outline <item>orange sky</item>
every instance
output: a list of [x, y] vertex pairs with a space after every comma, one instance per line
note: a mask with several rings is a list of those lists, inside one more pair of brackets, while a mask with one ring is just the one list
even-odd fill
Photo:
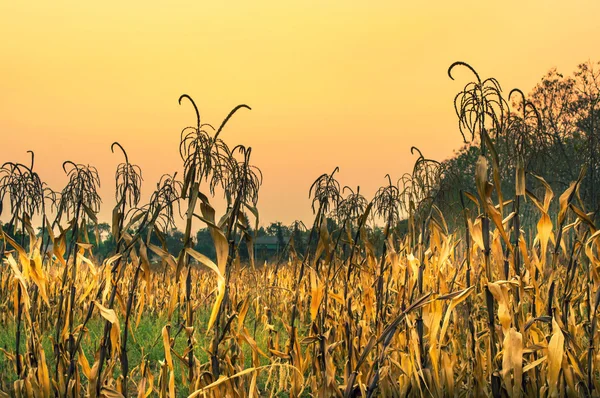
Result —
[[0, 161], [28, 161], [27, 149], [36, 151], [36, 171], [56, 190], [67, 181], [60, 166], [66, 159], [99, 167], [104, 201], [101, 217], [107, 220], [114, 203], [114, 170], [122, 158], [110, 153], [110, 144], [117, 139], [127, 150], [131, 161], [143, 167], [146, 199], [161, 174], [182, 169], [178, 151], [180, 129], [196, 122], [190, 104], [177, 105], [179, 94], [188, 93], [197, 101], [204, 122], [218, 124], [234, 105], [246, 103], [254, 110], [238, 112], [222, 136], [230, 146], [240, 143], [252, 147], [254, 162], [265, 174], [259, 204], [263, 222], [278, 220], [288, 223], [298, 218], [308, 221], [312, 215], [306, 192], [315, 177], [339, 165], [341, 185], [359, 186], [369, 199], [388, 173], [396, 178], [410, 169], [415, 159], [408, 150], [414, 144], [428, 157], [443, 160], [462, 144], [452, 104], [453, 97], [472, 76], [459, 71], [454, 82], [446, 76], [447, 67], [456, 59], [471, 63], [483, 77], [496, 76], [507, 93], [513, 86], [529, 91], [552, 66], [569, 75], [581, 61], [598, 60], [600, 2], [506, 1], [499, 2], [477, 1], [376, 2], [354, 1], [195, 1], [183, 2], [131, 1], [0, 2]]

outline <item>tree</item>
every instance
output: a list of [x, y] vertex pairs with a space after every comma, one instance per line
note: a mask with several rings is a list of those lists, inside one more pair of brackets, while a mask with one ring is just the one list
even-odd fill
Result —
[[207, 228], [203, 228], [198, 231], [196, 235], [196, 241], [195, 250], [205, 255], [210, 258], [214, 261], [216, 261], [216, 253], [215, 248], [212, 237], [209, 230]]
[[575, 73], [576, 84], [575, 88], [576, 94], [575, 108], [577, 112], [577, 126], [581, 132], [585, 135], [587, 143], [587, 157], [588, 162], [587, 177], [584, 181], [586, 199], [596, 212], [599, 208], [599, 201], [596, 187], [598, 175], [597, 152], [599, 150], [598, 127], [599, 120], [598, 119], [600, 115], [597, 106], [600, 101], [600, 62], [595, 65], [589, 61], [588, 62], [579, 64]]

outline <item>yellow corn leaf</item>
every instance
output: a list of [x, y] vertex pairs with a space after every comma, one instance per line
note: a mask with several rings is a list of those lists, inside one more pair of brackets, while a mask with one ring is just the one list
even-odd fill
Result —
[[104, 261], [107, 267], [112, 267], [113, 263], [118, 260], [118, 259], [122, 257], [122, 254], [117, 254], [111, 257]]
[[311, 304], [310, 311], [311, 319], [315, 320], [322, 300], [324, 295], [324, 286], [319, 280], [314, 269], [311, 272]]
[[251, 337], [246, 328], [244, 328], [237, 334], [240, 338], [248, 343], [252, 350], [253, 364], [255, 366], [259, 366], [260, 364], [258, 355], [262, 355], [265, 358], [269, 358], [259, 347], [256, 341]]
[[111, 323], [111, 328], [110, 335], [111, 343], [113, 351], [119, 349], [120, 328], [120, 324], [118, 318], [114, 309], [109, 309], [103, 306], [99, 301], [95, 300], [94, 302], [100, 312], [101, 316]]
[[[503, 347], [502, 375], [510, 397], [516, 397], [521, 396], [521, 386], [523, 370], [522, 362], [523, 360], [523, 338], [521, 333], [517, 332], [515, 328], [511, 328], [505, 336]], [[511, 372], [513, 373], [512, 378], [511, 377]]]
[[172, 369], [169, 373], [169, 397], [171, 398], [175, 398], [176, 396], [175, 381], [175, 377], [174, 372]]
[[89, 268], [93, 276], [97, 276], [97, 270], [93, 262], [89, 259], [84, 256], [84, 250], [80, 249], [76, 255], [78, 262], [78, 264], [85, 263]]
[[487, 206], [488, 214], [490, 218], [494, 223], [501, 236], [511, 252], [513, 249], [510, 240], [503, 226], [503, 222], [502, 215], [498, 209], [493, 205], [489, 197], [487, 200]]
[[417, 281], [418, 277], [419, 269], [419, 260], [415, 258], [413, 254], [409, 253], [407, 257], [408, 264], [410, 268], [410, 271], [413, 283]]
[[600, 230], [599, 230], [595, 232], [587, 239], [586, 244], [586, 245], [590, 245], [599, 235], [600, 237]]
[[256, 372], [255, 372], [252, 377], [251, 383], [249, 389], [249, 398], [253, 398], [255, 397], [255, 393], [256, 387], [257, 377], [258, 373]]
[[470, 219], [468, 221], [469, 227], [470, 233], [471, 231], [471, 236], [476, 245], [482, 250], [484, 249], [483, 237], [482, 230], [481, 221], [479, 218], [474, 222], [476, 223], [472, 223]]
[[425, 325], [429, 331], [429, 339], [430, 349], [438, 349], [436, 342], [437, 342], [438, 334], [440, 328], [443, 309], [443, 302], [440, 300], [434, 300], [426, 306], [424, 308], [422, 317]]
[[477, 197], [474, 196], [474, 195], [467, 191], [463, 191], [464, 195], [469, 199], [476, 205], [479, 207], [481, 204]]
[[257, 208], [248, 204], [249, 203], [243, 202], [244, 206], [254, 215], [255, 219], [255, 223], [254, 230], [258, 230], [259, 226], [259, 213]]
[[177, 265], [172, 255], [166, 251], [159, 247], [151, 243], [149, 243], [147, 247], [160, 257], [161, 259], [166, 261], [173, 270], [177, 269]]
[[559, 379], [559, 375], [562, 365], [564, 354], [564, 336], [556, 320], [553, 317], [552, 324], [552, 336], [548, 345], [548, 368], [547, 370], [548, 374], [547, 378], [549, 389], [549, 396], [556, 397], [559, 395], [558, 387]]
[[508, 289], [505, 285], [501, 285], [497, 283], [489, 282], [487, 284], [488, 288], [498, 303], [498, 317], [505, 333], [509, 330], [511, 322], [511, 316], [509, 308], [508, 295]]
[[[255, 374], [260, 371], [264, 369], [270, 368], [274, 366], [285, 367], [292, 371], [297, 378], [299, 383], [304, 386], [304, 379], [300, 370], [295, 366], [288, 364], [280, 364], [274, 364], [266, 365], [259, 367], [253, 367], [247, 368], [241, 371], [230, 376], [221, 375], [217, 380], [201, 389], [195, 391], [188, 396], [188, 398], [193, 398], [200, 395], [204, 395], [211, 390], [220, 385], [228, 381], [247, 375], [251, 373]], [[300, 393], [301, 389], [297, 392]]]
[[[140, 296], [139, 301], [137, 306], [138, 308], [138, 313], [135, 324], [136, 328], [139, 326], [143, 312], [145, 305], [146, 298], [147, 294], [144, 294], [142, 290], [140, 290]], [[146, 289], [148, 289], [148, 286], [146, 286]]]
[[570, 198], [576, 187], [577, 182], [571, 182], [569, 188], [563, 192], [559, 198], [559, 205], [558, 224], [560, 225], [563, 221], [567, 211], [568, 207], [568, 203]]
[[547, 360], [548, 356], [544, 356], [540, 358], [533, 362], [532, 362], [523, 368], [523, 373], [525, 373], [530, 370], [534, 368], [542, 363]]
[[447, 390], [448, 396], [456, 396], [455, 391], [455, 379], [453, 369], [453, 363], [451, 357], [446, 351], [442, 351], [442, 363], [444, 378], [445, 385]]
[[337, 293], [331, 292], [330, 291], [329, 296], [341, 305], [344, 305], [344, 300], [342, 295]]
[[585, 168], [582, 168], [578, 177], [578, 179], [570, 184], [569, 188], [567, 188], [559, 198], [559, 205], [558, 224], [561, 225], [563, 221], [567, 211], [569, 202], [574, 194], [578, 187], [585, 174]]
[[225, 274], [225, 269], [229, 253], [229, 245], [226, 237], [221, 229], [215, 223], [215, 210], [203, 199], [201, 206], [201, 211], [203, 216], [201, 219], [207, 224], [210, 233], [212, 237], [216, 252], [218, 268], [222, 274]]
[[220, 385], [225, 382], [233, 379], [239, 377], [255, 372], [256, 372], [257, 368], [251, 367], [243, 370], [231, 376], [221, 375], [216, 381], [201, 389], [194, 392], [187, 397], [192, 398], [197, 396], [203, 394]]
[[[12, 254], [8, 254], [7, 260], [14, 274], [14, 280], [15, 288], [12, 289], [13, 297], [14, 313], [16, 318], [18, 311], [18, 307], [20, 303], [23, 304], [23, 312], [30, 321], [30, 298], [27, 290], [27, 286], [26, 281], [19, 269], [17, 264]], [[18, 286], [20, 286], [21, 298], [19, 303], [18, 296]]]
[[475, 181], [477, 190], [479, 197], [480, 203], [484, 208], [485, 206], [487, 195], [486, 193], [487, 189], [487, 183], [488, 163], [486, 158], [480, 155], [476, 163], [475, 174]]
[[4, 240], [14, 248], [17, 252], [19, 256], [19, 261], [25, 266], [27, 266], [29, 262], [29, 258], [26, 252], [22, 246], [20, 245], [7, 234], [3, 232], [2, 236]]
[[120, 222], [123, 216], [123, 213], [119, 211], [119, 207], [118, 205], [113, 208], [112, 217], [112, 234], [114, 238], [118, 241], [120, 238]]
[[88, 361], [80, 346], [78, 353], [78, 361], [82, 369], [83, 373], [88, 380], [90, 380], [92, 372]]
[[[530, 174], [541, 182], [545, 189], [545, 193], [544, 197], [543, 204], [541, 204], [542, 208], [539, 210], [547, 212], [549, 208], [550, 204], [551, 201], [554, 196], [554, 194], [550, 186], [546, 181], [545, 179], [532, 173], [530, 173]], [[535, 204], [537, 197], [536, 199], [534, 195], [532, 198]]]
[[549, 216], [546, 212], [542, 212], [542, 216], [538, 222], [537, 227], [538, 238], [540, 243], [541, 253], [541, 261], [543, 267], [546, 262], [546, 254], [548, 242], [550, 238], [552, 229], [552, 222]]
[[61, 231], [60, 235], [54, 240], [53, 245], [53, 252], [54, 254], [63, 265], [65, 265], [64, 255], [66, 251], [66, 235], [68, 231], [70, 228], [66, 229], [68, 230]]
[[45, 353], [43, 349], [41, 344], [38, 343], [37, 351], [38, 353], [38, 380], [41, 387], [42, 392], [42, 396], [46, 397], [50, 396], [51, 388], [50, 381], [49, 372], [46, 361]]
[[170, 339], [169, 334], [169, 325], [167, 324], [162, 328], [163, 346], [164, 346], [165, 358], [168, 366], [171, 371], [174, 369], [173, 364], [171, 353]]
[[523, 235], [520, 235], [519, 240], [519, 248], [521, 252], [522, 258], [527, 269], [528, 268], [530, 267], [530, 260], [527, 248], [527, 243], [526, 245], [525, 239]]
[[47, 293], [47, 285], [48, 281], [44, 272], [42, 268], [42, 259], [38, 249], [36, 247], [33, 253], [32, 259], [29, 259], [29, 276], [33, 282], [37, 285], [40, 294], [45, 303], [49, 306], [49, 301]]
[[90, 243], [82, 242], [77, 242], [76, 245], [83, 250], [80, 252], [83, 253], [85, 252], [85, 250], [89, 250], [93, 248], [94, 245]]
[[207, 333], [211, 328], [213, 324], [216, 319], [220, 306], [225, 294], [225, 279], [219, 267], [210, 259], [204, 255], [190, 248], [186, 248], [186, 252], [202, 264], [206, 266], [210, 269], [216, 274], [217, 278], [217, 295], [216, 300], [211, 313], [207, 327]]
[[372, 287], [368, 286], [364, 286], [363, 302], [365, 307], [366, 317], [369, 321], [373, 319], [374, 310], [373, 312], [375, 300], [374, 290]]
[[250, 300], [247, 297], [243, 302], [242, 307], [239, 312], [238, 317], [238, 331], [244, 330], [243, 329], [246, 316], [249, 309]]

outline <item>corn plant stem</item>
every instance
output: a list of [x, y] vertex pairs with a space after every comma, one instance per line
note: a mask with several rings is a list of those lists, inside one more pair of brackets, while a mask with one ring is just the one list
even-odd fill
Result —
[[[102, 386], [102, 373], [104, 362], [106, 358], [110, 342], [109, 338], [111, 327], [111, 323], [106, 320], [104, 327], [103, 336], [100, 347], [98, 371], [98, 377], [96, 383], [96, 392], [99, 396]], [[108, 302], [107, 303], [107, 308], [112, 308], [117, 292], [117, 285], [124, 272], [126, 265], [125, 263], [122, 267], [120, 263], [123, 256], [117, 260], [112, 273], [116, 274], [118, 269], [118, 274], [114, 279], [114, 283], [112, 287]], [[128, 256], [128, 251], [123, 254]]]
[[[98, 381], [100, 380], [104, 359], [106, 356], [105, 347], [108, 337], [107, 330], [110, 331], [110, 325], [108, 321], [106, 321], [104, 331], [103, 340], [101, 341], [100, 354], [101, 361], [99, 363]], [[88, 311], [82, 325], [85, 329], [85, 327], [91, 318], [95, 307], [95, 302], [91, 301]], [[123, 252], [126, 257], [131, 249], [137, 241], [140, 235], [138, 233], [124, 249]], [[96, 300], [99, 300], [102, 295], [106, 280], [103, 280], [98, 289], [96, 296]], [[79, 349], [83, 334], [79, 334], [75, 345], [73, 348], [73, 353], [76, 353]], [[110, 309], [115, 301], [114, 300], [113, 291], [115, 291], [116, 285], [120, 277], [115, 278], [115, 285], [111, 291], [111, 298], [109, 301]], [[112, 272], [118, 269], [123, 256], [121, 256], [116, 262]], [[145, 217], [141, 224], [140, 231], [147, 225], [147, 217]], [[116, 252], [119, 253], [122, 244], [122, 240], [118, 241]], [[158, 215], [158, 211], [151, 220], [150, 224], [153, 225]], [[96, 386], [98, 393], [100, 390], [102, 385], [98, 384]], [[124, 380], [124, 384], [126, 387], [126, 380], [127, 376], [123, 374]], [[124, 266], [120, 274], [122, 276], [124, 272]]]
[[[127, 346], [129, 325], [129, 321], [132, 310], [132, 307], [139, 278], [142, 263], [141, 258], [135, 270], [135, 273], [128, 296], [123, 334], [121, 342], [120, 353], [120, 359], [123, 378], [123, 389], [122, 393], [125, 398], [127, 397], [128, 389], [127, 390], [128, 380], [129, 364], [127, 350]], [[154, 216], [151, 225], [152, 225], [158, 216], [159, 211], [157, 211]], [[152, 232], [152, 226], [148, 233], [148, 241]]]
[[[382, 250], [382, 254], [379, 266], [379, 274], [377, 279], [376, 298], [377, 303], [375, 325], [376, 334], [381, 334], [381, 326], [384, 321], [385, 323], [385, 318], [383, 314], [384, 309], [383, 306], [383, 275], [385, 271], [385, 262], [387, 251], [388, 238], [390, 235], [392, 220], [392, 212], [390, 211], [386, 225]], [[381, 355], [377, 355], [373, 367], [375, 376], [373, 380], [375, 384], [369, 388], [375, 389], [378, 383], [381, 364], [379, 360]], [[379, 343], [376, 348], [379, 350]], [[369, 397], [372, 393], [371, 394], [367, 394]]]
[[137, 265], [128, 296], [123, 333], [121, 344], [120, 356], [121, 368], [121, 372], [123, 376], [123, 389], [122, 393], [125, 398], [127, 397], [127, 388], [129, 365], [127, 351], [128, 328], [129, 324], [129, 319], [131, 314], [133, 302], [141, 268], [141, 261], [139, 261], [138, 265]]
[[319, 357], [321, 364], [322, 372], [325, 372], [326, 368], [326, 342], [324, 337], [326, 318], [327, 318], [328, 310], [329, 285], [331, 280], [333, 266], [334, 266], [335, 253], [339, 244], [342, 235], [346, 229], [346, 225], [350, 216], [347, 216], [342, 225], [343, 225], [338, 235], [334, 246], [325, 261], [328, 265], [325, 281], [324, 295], [322, 303], [319, 307], [319, 344], [320, 352]]
[[[18, 305], [17, 312], [17, 324], [15, 340], [15, 345], [17, 372], [19, 378], [23, 377], [23, 372], [20, 353], [20, 346], [21, 328], [23, 307], [21, 302], [22, 298], [22, 288], [20, 282], [17, 286], [17, 301]], [[24, 224], [22, 219], [21, 224], [21, 246], [24, 247]]]
[[[369, 206], [359, 221], [357, 229], [347, 262], [347, 269], [344, 287], [344, 301], [346, 308], [346, 315], [344, 325], [346, 335], [345, 345], [346, 343], [347, 360], [345, 370], [345, 377], [346, 383], [349, 383], [352, 373], [353, 355], [354, 357], [352, 340], [353, 341], [351, 324], [352, 320], [352, 298], [349, 294], [349, 289], [350, 281], [353, 269], [352, 265], [355, 251], [360, 242], [360, 233], [366, 221], [370, 208]], [[351, 391], [352, 386], [347, 386], [347, 391]]]
[[62, 316], [64, 297], [64, 292], [67, 281], [69, 260], [74, 249], [74, 243], [77, 239], [77, 226], [79, 222], [80, 212], [82, 204], [81, 198], [78, 202], [75, 214], [74, 225], [70, 243], [67, 249], [67, 255], [65, 261], [65, 267], [63, 272], [60, 293], [56, 328], [55, 341], [55, 358], [56, 362], [55, 369], [55, 377], [58, 381], [59, 373], [59, 368], [61, 360], [60, 355], [61, 357], [62, 346], [61, 342]]
[[236, 247], [234, 238], [236, 233], [238, 217], [241, 207], [242, 199], [245, 187], [241, 184], [239, 188], [233, 205], [231, 214], [227, 229], [227, 233], [226, 237], [229, 244], [228, 258], [226, 263], [225, 290], [223, 299], [219, 306], [216, 319], [214, 325], [214, 334], [211, 346], [211, 368], [213, 376], [215, 380], [219, 378], [220, 374], [220, 368], [218, 356], [219, 344], [224, 337], [231, 322], [234, 317], [230, 317], [221, 333], [220, 329], [221, 318], [226, 310], [229, 299], [229, 284], [233, 260], [235, 255]]
[[587, 291], [588, 315], [588, 323], [590, 326], [588, 333], [588, 343], [587, 362], [588, 366], [587, 373], [587, 384], [588, 392], [591, 396], [595, 387], [593, 375], [594, 371], [593, 366], [594, 360], [595, 342], [597, 339], [594, 340], [597, 322], [596, 312], [600, 303], [600, 288], [597, 290], [594, 303], [592, 305], [590, 288], [593, 282], [593, 278], [591, 273], [593, 264], [589, 261], [587, 261], [587, 284]]
[[17, 285], [17, 301], [18, 305], [17, 314], [17, 324], [15, 342], [16, 367], [18, 378], [21, 378], [23, 372], [21, 360], [20, 351], [21, 324], [23, 307], [21, 303], [22, 293], [20, 284]]
[[319, 239], [320, 234], [318, 226], [322, 216], [323, 206], [323, 202], [321, 202], [311, 229], [304, 258], [301, 263], [300, 270], [297, 278], [295, 282], [295, 289], [294, 298], [290, 320], [290, 331], [288, 351], [292, 365], [294, 364], [294, 359], [293, 355], [295, 344], [295, 337], [296, 331], [295, 320], [298, 314], [297, 306], [299, 298], [300, 285], [304, 274], [306, 265], [310, 256], [310, 248], [316, 229], [317, 239]]
[[[191, 247], [191, 239], [192, 217], [197, 201], [197, 195], [192, 194], [189, 198], [188, 205], [188, 215], [186, 223], [186, 227], [184, 237], [184, 244], [178, 263], [182, 260], [187, 271], [185, 284], [186, 292], [186, 327], [193, 327], [193, 312], [191, 306], [191, 278], [189, 260], [187, 255], [184, 249]], [[193, 374], [193, 351], [192, 346], [193, 338], [190, 334], [188, 338], [189, 353], [188, 354], [188, 383], [191, 385]], [[199, 190], [199, 184], [194, 183], [192, 188]]]
[[[107, 303], [107, 308], [111, 309], [113, 307], [117, 292], [117, 287], [124, 274], [126, 266], [126, 260], [129, 255], [129, 252], [140, 238], [140, 234], [138, 232], [122, 251], [120, 251], [122, 244], [122, 238], [117, 246], [117, 251], [122, 253], [121, 257], [116, 260], [111, 273], [115, 276], [108, 302]], [[104, 362], [106, 358], [108, 349], [110, 342], [109, 338], [111, 327], [111, 323], [107, 320], [104, 326], [103, 337], [101, 341], [99, 357], [98, 374], [96, 385], [96, 392], [99, 396], [102, 386], [102, 373]], [[125, 257], [125, 264], [120, 265]]]

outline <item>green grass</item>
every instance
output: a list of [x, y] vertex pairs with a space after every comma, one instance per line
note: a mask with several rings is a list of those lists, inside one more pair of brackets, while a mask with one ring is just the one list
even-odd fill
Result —
[[[164, 361], [165, 357], [162, 336], [163, 326], [169, 323], [168, 319], [149, 313], [144, 313], [137, 328], [130, 329], [127, 347], [130, 372], [141, 363], [144, 357], [148, 359], [151, 371], [155, 378], [153, 386], [157, 387], [160, 366], [159, 361]], [[195, 355], [199, 360], [203, 368], [210, 371], [209, 357], [205, 349], [210, 347], [212, 333], [206, 334], [206, 328], [211, 309], [196, 312], [195, 328], [195, 337], [197, 341], [195, 348]], [[81, 345], [91, 367], [94, 361], [94, 355], [97, 349], [103, 333], [104, 321], [96, 314], [88, 323]], [[10, 362], [4, 353], [0, 353], [0, 390], [9, 391], [13, 382], [17, 377], [14, 363]], [[10, 322], [0, 329], [0, 347], [14, 354], [16, 323]], [[51, 337], [55, 334], [53, 329], [42, 331], [42, 343], [46, 356], [51, 377], [54, 373], [55, 362]], [[173, 359], [175, 370], [175, 379], [178, 396], [185, 397], [188, 393], [188, 387], [184, 386], [181, 378], [183, 373], [184, 366], [174, 354]], [[268, 355], [267, 343], [268, 332], [264, 331], [262, 325], [259, 320], [254, 337], [260, 349]], [[182, 355], [187, 345], [187, 336], [183, 330], [175, 340], [174, 351]], [[242, 350], [244, 357], [244, 368], [252, 367], [252, 350], [248, 344], [242, 343]], [[254, 313], [249, 313], [245, 323], [250, 335], [254, 335]], [[279, 320], [275, 326], [279, 333], [280, 346], [286, 341], [287, 337], [282, 324]], [[175, 336], [179, 328], [177, 323], [178, 313], [174, 312], [171, 330], [171, 337]], [[258, 380], [259, 389], [263, 391], [267, 378], [267, 374], [262, 372]], [[22, 331], [21, 346], [21, 354], [25, 351], [24, 333]], [[261, 366], [269, 364], [269, 359], [260, 356]], [[121, 371], [118, 364], [113, 372], [116, 378]], [[222, 342], [221, 351], [227, 342]], [[135, 386], [130, 382], [129, 390]], [[233, 328], [238, 327], [234, 321]], [[122, 320], [121, 326], [125, 325]]]

